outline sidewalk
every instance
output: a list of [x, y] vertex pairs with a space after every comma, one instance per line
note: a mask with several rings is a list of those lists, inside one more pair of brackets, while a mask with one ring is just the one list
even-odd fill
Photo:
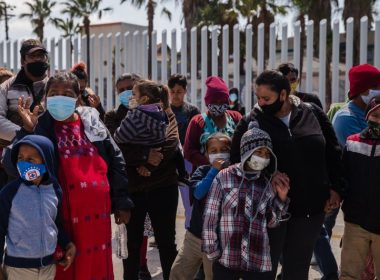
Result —
[[[148, 266], [154, 280], [162, 280], [162, 269], [161, 271], [159, 256], [157, 248], [148, 247]], [[344, 224], [343, 219], [341, 211], [337, 220], [336, 226], [334, 228], [331, 243], [338, 265], [340, 264], [340, 250], [339, 246], [343, 231]], [[177, 248], [181, 246], [185, 232], [184, 225], [184, 211], [181, 199], [179, 199], [179, 203], [178, 208], [177, 215], [176, 232]], [[115, 280], [122, 280], [123, 270], [121, 260], [114, 255], [113, 256], [114, 270], [115, 276]], [[309, 280], [319, 280], [321, 277], [317, 266], [311, 266], [309, 274]]]

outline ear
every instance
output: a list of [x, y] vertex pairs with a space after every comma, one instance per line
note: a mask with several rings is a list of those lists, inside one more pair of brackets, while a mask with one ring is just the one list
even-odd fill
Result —
[[140, 97], [139, 103], [141, 104], [145, 104], [149, 101], [149, 97], [145, 95], [145, 96]]
[[283, 89], [280, 94], [280, 96], [279, 96], [281, 101], [285, 101], [287, 97], [288, 94], [287, 93], [285, 89]]

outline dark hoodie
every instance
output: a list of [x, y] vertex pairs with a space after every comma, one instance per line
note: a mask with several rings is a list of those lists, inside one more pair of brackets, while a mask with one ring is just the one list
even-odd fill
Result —
[[61, 206], [62, 192], [55, 175], [55, 156], [53, 143], [46, 137], [35, 135], [28, 135], [17, 142], [12, 148], [10, 157], [3, 164], [16, 168], [19, 147], [22, 145], [29, 145], [37, 149], [42, 158], [47, 170], [40, 185], [36, 185], [19, 177], [15, 180], [4, 187], [0, 193], [0, 259], [2, 260], [3, 254], [4, 242], [6, 241], [7, 249], [4, 260], [4, 264], [12, 267], [23, 268], [39, 268], [53, 263], [53, 256], [57, 243], [64, 249], [69, 242], [68, 236], [64, 232], [61, 220]]

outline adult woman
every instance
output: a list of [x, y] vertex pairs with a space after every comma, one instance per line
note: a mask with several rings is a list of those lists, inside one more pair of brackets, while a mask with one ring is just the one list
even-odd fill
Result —
[[285, 173], [289, 176], [291, 189], [289, 195], [291, 201], [289, 208], [291, 217], [287, 224], [269, 233], [274, 271], [275, 273], [283, 242], [283, 279], [301, 280], [308, 279], [308, 271], [315, 241], [319, 235], [324, 218], [324, 211], [325, 207], [330, 209], [338, 207], [340, 200], [338, 193], [340, 189], [339, 179], [341, 174], [340, 161], [341, 150], [331, 124], [324, 112], [315, 105], [301, 102], [296, 96], [290, 95], [290, 85], [285, 76], [276, 71], [265, 71], [256, 79], [256, 93], [258, 104], [249, 116], [242, 119], [237, 128], [234, 135], [231, 153], [231, 161], [236, 162], [240, 161], [239, 151], [241, 135], [248, 129], [250, 122], [257, 122], [261, 129], [267, 132], [271, 137], [275, 153], [278, 159], [278, 170]]
[[17, 139], [28, 133], [32, 133], [45, 136], [55, 143], [55, 152], [58, 160], [55, 164], [54, 168], [63, 191], [63, 213], [64, 227], [77, 247], [79, 252], [72, 267], [66, 271], [58, 268], [56, 279], [113, 279], [110, 213], [112, 208], [117, 223], [127, 223], [130, 215], [130, 209], [133, 205], [127, 194], [127, 179], [125, 173], [125, 165], [120, 151], [112, 139], [108, 131], [100, 120], [94, 108], [77, 106], [80, 94], [78, 81], [72, 73], [60, 73], [50, 78], [46, 86], [46, 97], [47, 111], [38, 118], [38, 107], [31, 112], [23, 98], [19, 99], [18, 109], [24, 125], [22, 129], [17, 132]]
[[208, 109], [205, 113], [194, 116], [191, 120], [186, 133], [184, 148], [184, 154], [185, 158], [192, 163], [194, 171], [198, 166], [210, 164], [204, 153], [204, 145], [209, 135], [210, 135], [216, 132], [222, 132], [232, 136], [234, 132], [236, 125], [241, 119], [241, 114], [238, 112], [227, 110], [229, 106], [229, 90], [224, 81], [220, 77], [212, 76], [206, 80], [207, 91], [205, 97], [205, 103]]

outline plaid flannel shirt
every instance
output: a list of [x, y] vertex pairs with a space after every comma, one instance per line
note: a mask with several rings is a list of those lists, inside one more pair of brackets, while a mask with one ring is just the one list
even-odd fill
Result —
[[239, 163], [219, 172], [212, 184], [207, 200], [204, 213], [204, 220], [202, 236], [202, 248], [209, 258], [215, 260], [217, 258], [222, 265], [229, 268], [238, 270], [263, 272], [272, 270], [269, 240], [267, 231], [267, 227], [275, 227], [279, 225], [281, 219], [286, 213], [289, 203], [289, 198], [286, 202], [282, 202], [274, 193], [271, 185], [265, 176], [249, 179], [240, 171]]

